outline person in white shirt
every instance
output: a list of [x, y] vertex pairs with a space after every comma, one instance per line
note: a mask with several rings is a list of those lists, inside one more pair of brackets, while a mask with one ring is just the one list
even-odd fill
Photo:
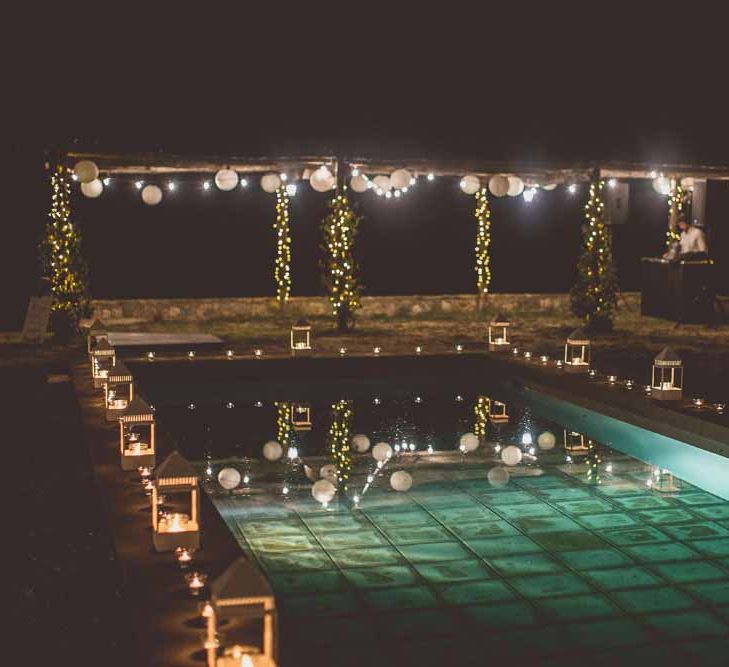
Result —
[[663, 256], [670, 261], [677, 261], [681, 259], [703, 259], [707, 257], [708, 253], [708, 246], [705, 233], [700, 227], [683, 220], [678, 222], [678, 226], [681, 231], [679, 241]]

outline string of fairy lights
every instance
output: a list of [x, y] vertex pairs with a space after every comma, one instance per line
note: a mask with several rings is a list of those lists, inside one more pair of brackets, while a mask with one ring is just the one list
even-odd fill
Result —
[[490, 230], [491, 222], [487, 188], [480, 188], [475, 195], [476, 204], [474, 213], [477, 223], [475, 250], [475, 269], [477, 277], [477, 287], [480, 297], [488, 294], [491, 278], [489, 246], [491, 241]]
[[346, 490], [348, 481], [353, 467], [352, 454], [350, 446], [351, 427], [353, 419], [353, 406], [352, 401], [342, 399], [332, 404], [332, 420], [327, 437], [327, 445], [333, 461], [337, 469], [337, 478], [341, 489]]
[[680, 234], [678, 230], [678, 223], [686, 221], [686, 209], [688, 201], [688, 192], [684, 190], [680, 183], [676, 183], [675, 187], [671, 189], [668, 199], [669, 217], [669, 226], [667, 230], [666, 244], [667, 248], [671, 248], [675, 244], [680, 241]]
[[291, 269], [291, 247], [289, 201], [289, 196], [286, 188], [282, 186], [276, 190], [276, 201], [274, 229], [276, 233], [276, 256], [274, 264], [274, 278], [276, 285], [276, 298], [280, 305], [284, 305], [289, 300], [292, 286]]
[[275, 402], [276, 413], [277, 439], [278, 443], [283, 447], [284, 451], [288, 451], [292, 441], [293, 426], [291, 422], [290, 414], [291, 408], [291, 403], [287, 402]]
[[488, 397], [484, 396], [478, 396], [474, 404], [474, 434], [480, 438], [485, 438], [487, 433], [487, 427], [489, 419], [489, 411], [490, 401]]

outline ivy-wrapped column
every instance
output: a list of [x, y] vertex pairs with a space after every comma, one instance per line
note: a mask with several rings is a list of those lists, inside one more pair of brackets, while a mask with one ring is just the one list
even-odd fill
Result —
[[277, 243], [274, 270], [274, 276], [276, 284], [276, 296], [278, 303], [282, 308], [290, 298], [292, 284], [291, 271], [291, 244], [289, 210], [289, 197], [284, 185], [276, 190], [276, 215], [274, 225]]
[[684, 190], [680, 183], [675, 182], [669, 194], [668, 200], [669, 216], [668, 228], [666, 238], [666, 246], [669, 250], [675, 244], [680, 241], [679, 222], [686, 222], [686, 217], [690, 194], [688, 191]]
[[489, 289], [491, 280], [490, 259], [489, 248], [491, 239], [490, 232], [491, 221], [487, 189], [482, 187], [475, 193], [475, 208], [474, 215], [477, 222], [475, 248], [475, 268], [477, 280], [478, 302], [480, 309], [485, 302]]
[[570, 293], [572, 313], [585, 321], [587, 328], [593, 331], [612, 329], [613, 314], [616, 306], [618, 284], [612, 258], [612, 239], [611, 232], [605, 220], [604, 181], [597, 176], [591, 182], [588, 201], [585, 207], [585, 223], [583, 227], [583, 249], [578, 261], [576, 281]]

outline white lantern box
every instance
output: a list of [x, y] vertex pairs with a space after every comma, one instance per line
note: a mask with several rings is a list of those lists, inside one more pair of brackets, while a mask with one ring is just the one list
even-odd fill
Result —
[[311, 342], [311, 327], [307, 320], [302, 318], [297, 321], [291, 328], [291, 337], [290, 344], [292, 356], [293, 355], [310, 353], [312, 349]]
[[[175, 551], [179, 547], [187, 549], [200, 549], [200, 526], [199, 522], [200, 506], [198, 479], [195, 470], [185, 458], [177, 451], [173, 451], [154, 471], [151, 506], [152, 515], [153, 544], [156, 551], [161, 552]], [[175, 508], [167, 513], [160, 512], [158, 500], [160, 495], [165, 495], [168, 503]], [[185, 507], [178, 507], [181, 503]]]
[[682, 361], [678, 354], [670, 347], [666, 347], [655, 357], [652, 372], [651, 393], [651, 397], [658, 400], [682, 400], [683, 372]]
[[109, 371], [116, 361], [115, 351], [106, 338], [101, 338], [97, 343], [95, 347], [90, 354], [91, 360], [92, 376], [94, 388], [99, 389], [104, 387]]
[[564, 432], [564, 448], [566, 452], [573, 456], [577, 456], [586, 455], [589, 451], [589, 442], [582, 433], [565, 429]]
[[129, 404], [119, 415], [121, 469], [128, 471], [136, 470], [140, 467], [146, 467], [153, 468], [155, 464], [155, 429], [154, 414], [151, 408], [142, 398], [137, 396], [131, 400]]
[[590, 340], [586, 333], [582, 328], [578, 328], [569, 335], [566, 341], [565, 347], [564, 366], [565, 371], [575, 373], [588, 373], [590, 366]]
[[290, 421], [295, 431], [310, 431], [312, 427], [311, 406], [306, 403], [291, 403]]
[[89, 328], [87, 334], [87, 351], [90, 356], [92, 351], [103, 338], [108, 344], [108, 332], [105, 326], [101, 321], [96, 319]]
[[505, 423], [509, 421], [509, 417], [506, 403], [494, 399], [488, 398], [487, 401], [487, 408], [489, 420], [494, 423]]
[[133, 377], [130, 371], [122, 361], [117, 360], [109, 371], [104, 385], [106, 421], [113, 422], [118, 419], [122, 411], [126, 409], [133, 400]]
[[510, 348], [510, 343], [508, 337], [508, 331], [510, 323], [507, 317], [502, 314], [497, 314], [489, 324], [488, 329], [488, 337], [489, 351], [508, 351]]

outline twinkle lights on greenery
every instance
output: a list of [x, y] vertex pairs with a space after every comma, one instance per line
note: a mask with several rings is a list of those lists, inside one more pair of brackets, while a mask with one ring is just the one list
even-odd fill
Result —
[[480, 438], [485, 438], [486, 434], [490, 403], [489, 398], [485, 396], [479, 396], [474, 405], [474, 414], [475, 418], [474, 425], [474, 434]]
[[276, 189], [276, 217], [274, 226], [277, 236], [277, 244], [274, 274], [277, 289], [276, 298], [281, 306], [285, 305], [290, 296], [292, 283], [291, 278], [291, 245], [289, 211], [289, 197], [285, 185]]
[[490, 243], [490, 210], [486, 188], [480, 188], [475, 195], [476, 205], [474, 215], [477, 222], [477, 228], [475, 250], [475, 268], [477, 276], [477, 287], [480, 301], [488, 294], [491, 278], [489, 247]]
[[353, 467], [350, 445], [350, 434], [353, 415], [352, 401], [342, 399], [332, 405], [332, 421], [327, 438], [327, 444], [334, 463], [337, 468], [337, 476], [340, 487], [345, 490]]
[[84, 313], [88, 305], [87, 267], [81, 253], [81, 235], [71, 220], [70, 198], [71, 194], [71, 170], [64, 166], [57, 165], [51, 175], [51, 207], [45, 231], [45, 236], [40, 246], [40, 252], [43, 278], [48, 280], [53, 298], [52, 309], [56, 323], [63, 321], [63, 325], [71, 330], [77, 328], [78, 320]]
[[589, 199], [585, 207], [586, 222], [583, 228], [583, 251], [578, 261], [576, 282], [570, 293], [572, 313], [586, 321], [587, 327], [591, 330], [608, 330], [612, 328], [612, 318], [615, 307], [618, 284], [612, 261], [612, 243], [611, 232], [605, 221], [605, 202], [603, 197], [604, 181], [595, 176], [590, 187]]
[[323, 222], [324, 241], [323, 248], [325, 254], [324, 273], [323, 277], [334, 316], [340, 331], [348, 331], [354, 323], [354, 315], [359, 306], [360, 286], [356, 275], [357, 267], [353, 252], [355, 239], [361, 219], [350, 206], [347, 196], [343, 194], [337, 194], [329, 204], [329, 212]]
[[585, 461], [587, 466], [586, 475], [588, 481], [594, 484], [600, 484], [601, 481], [600, 476], [599, 466], [601, 462], [601, 456], [597, 444], [590, 440], [588, 442], [588, 450]]
[[293, 429], [290, 416], [291, 404], [287, 402], [275, 402], [275, 406], [277, 411], [277, 440], [286, 452], [291, 444]]
[[667, 231], [666, 244], [667, 248], [671, 248], [676, 243], [680, 242], [680, 233], [678, 229], [679, 222], [685, 222], [686, 218], [686, 211], [688, 203], [689, 192], [683, 189], [678, 182], [671, 191], [668, 198], [669, 214], [669, 227]]

